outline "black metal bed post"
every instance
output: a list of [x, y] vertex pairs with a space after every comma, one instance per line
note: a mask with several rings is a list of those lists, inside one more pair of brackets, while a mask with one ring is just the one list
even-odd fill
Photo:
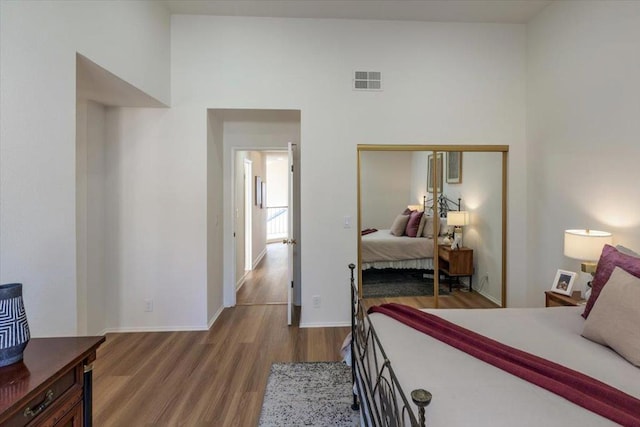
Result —
[[[352, 376], [352, 386], [355, 387], [356, 377], [355, 354], [355, 344], [356, 334], [355, 330], [356, 314], [356, 308], [355, 282], [354, 275], [355, 265], [351, 262], [348, 267], [351, 271], [350, 287], [351, 299], [351, 334], [350, 353]], [[353, 411], [359, 410], [358, 397], [353, 390], [353, 402], [351, 406]]]

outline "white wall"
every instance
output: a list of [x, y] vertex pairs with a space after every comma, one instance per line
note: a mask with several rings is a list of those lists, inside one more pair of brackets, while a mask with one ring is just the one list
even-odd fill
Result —
[[[426, 143], [461, 144], [510, 144], [510, 210], [516, 220], [509, 224], [512, 251], [509, 266], [511, 305], [524, 305], [526, 290], [521, 279], [526, 274], [524, 241], [526, 216], [524, 212], [526, 173], [524, 142], [525, 125], [524, 120], [525, 48], [524, 27], [519, 25], [418, 23], [373, 21], [240, 18], [200, 16], [172, 16], [172, 100], [175, 107], [196, 110], [202, 106], [212, 108], [301, 109], [302, 253], [302, 326], [346, 324], [349, 319], [347, 265], [356, 260], [357, 230], [342, 228], [343, 216], [356, 216], [356, 147], [357, 143], [386, 144]], [[386, 88], [381, 92], [369, 93], [351, 91], [351, 71], [363, 68], [382, 71]], [[320, 308], [312, 308], [311, 298], [318, 294], [324, 302]], [[187, 134], [181, 137], [182, 142], [194, 136]], [[194, 180], [193, 185], [205, 185]]]
[[[470, 212], [470, 224], [463, 228], [463, 245], [474, 249], [474, 266], [473, 289], [479, 292], [496, 303], [500, 304], [502, 299], [502, 288], [501, 284], [502, 264], [502, 153], [474, 152], [463, 152], [462, 157], [462, 182], [458, 184], [446, 184], [446, 166], [443, 172], [443, 193], [456, 202], [461, 197], [461, 209]], [[446, 153], [443, 161], [446, 163]]]
[[549, 289], [557, 268], [579, 271], [579, 262], [563, 257], [563, 230], [570, 228], [588, 228], [612, 231], [615, 245], [619, 243], [636, 249], [640, 249], [640, 171], [638, 167], [640, 124], [640, 2], [600, 2], [583, 1], [579, 2], [554, 2], [527, 25], [527, 131], [529, 166], [528, 208], [531, 220], [528, 236], [531, 270], [528, 300], [543, 305], [543, 290]]
[[408, 151], [360, 151], [361, 206], [361, 214], [362, 228], [390, 229], [395, 218], [406, 209], [409, 204], [416, 204], [411, 195], [412, 159], [412, 153]]
[[223, 126], [220, 118], [209, 112], [207, 116], [207, 239], [207, 319], [209, 328], [223, 309], [223, 237], [224, 229], [223, 218], [224, 214], [223, 205]]
[[33, 336], [72, 335], [77, 332], [76, 208], [75, 111], [76, 105], [75, 86], [76, 52], [81, 53], [164, 103], [169, 101], [170, 19], [163, 6], [153, 2], [91, 2], [77, 1], [55, 2], [4, 2], [0, 3], [0, 106], [2, 113], [0, 120], [0, 227], [2, 238], [0, 244], [0, 282], [23, 282], [26, 308]]
[[94, 335], [103, 333], [106, 327], [105, 297], [106, 277], [104, 266], [105, 252], [104, 243], [107, 231], [105, 217], [106, 206], [105, 185], [106, 180], [105, 125], [106, 110], [104, 106], [93, 102], [80, 100], [77, 104], [76, 136], [77, 188], [76, 196], [77, 210], [77, 306], [78, 313], [77, 333], [83, 335]]
[[[208, 287], [207, 272], [211, 266], [208, 257], [208, 229], [207, 150], [207, 117], [204, 111], [198, 116], [180, 116], [180, 120], [172, 122], [175, 111], [166, 109], [114, 108], [107, 110], [106, 123], [107, 168], [106, 189], [107, 210], [106, 269], [108, 273], [107, 294], [108, 329], [117, 331], [205, 329], [207, 324], [207, 314], [218, 309], [208, 308]], [[184, 133], [182, 126], [197, 131], [199, 144], [195, 147], [180, 138]], [[154, 301], [154, 312], [145, 312], [145, 302], [148, 298]]]

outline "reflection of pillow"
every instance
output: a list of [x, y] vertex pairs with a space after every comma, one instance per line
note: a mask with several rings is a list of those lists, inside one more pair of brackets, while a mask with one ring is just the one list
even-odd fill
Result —
[[440, 218], [439, 220], [440, 224], [439, 235], [441, 236], [445, 236], [452, 233], [453, 231], [453, 227], [451, 226], [447, 226], [447, 218]]
[[391, 227], [390, 232], [393, 235], [397, 236], [401, 236], [405, 233], [406, 226], [409, 220], [409, 215], [398, 215], [395, 219]]
[[598, 299], [584, 325], [582, 336], [597, 343], [608, 346], [634, 365], [640, 367], [640, 315], [640, 279], [628, 273], [619, 267], [615, 267], [606, 285], [602, 290]]
[[421, 218], [417, 232], [416, 237], [423, 237], [424, 229], [427, 219], [427, 215], [424, 215], [424, 212]]
[[430, 216], [428, 216], [426, 220], [422, 235], [425, 237], [429, 238], [433, 238], [434, 221], [434, 217]]
[[640, 254], [639, 254], [632, 250], [621, 245], [616, 245], [616, 247], [615, 248], [620, 252], [624, 254], [629, 255], [635, 257], [640, 257]]
[[592, 291], [584, 310], [583, 317], [587, 318], [601, 291], [609, 279], [610, 276], [616, 266], [637, 277], [640, 277], [640, 259], [620, 252], [614, 247], [609, 245], [605, 245], [598, 263], [592, 284]]
[[410, 237], [417, 237], [417, 232], [424, 212], [417, 211], [413, 211], [409, 216], [409, 220], [406, 225], [405, 234]]

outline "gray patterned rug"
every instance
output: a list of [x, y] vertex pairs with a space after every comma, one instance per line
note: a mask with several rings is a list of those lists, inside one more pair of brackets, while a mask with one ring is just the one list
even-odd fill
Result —
[[[423, 277], [426, 271], [418, 269], [395, 269], [387, 268], [385, 269], [367, 269], [362, 272], [362, 279], [363, 297], [368, 298], [399, 297], [424, 296], [434, 296], [434, 280], [430, 277]], [[440, 285], [439, 295], [448, 295], [449, 291]]]
[[259, 423], [261, 427], [300, 426], [341, 426], [350, 427], [359, 425], [359, 412], [351, 409], [352, 398], [351, 369], [345, 364], [341, 362], [309, 362], [307, 363], [273, 363], [268, 380]]

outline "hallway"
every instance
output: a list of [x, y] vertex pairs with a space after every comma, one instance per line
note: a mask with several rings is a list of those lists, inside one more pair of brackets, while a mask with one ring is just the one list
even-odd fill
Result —
[[286, 304], [287, 300], [287, 246], [280, 242], [268, 244], [266, 254], [256, 268], [248, 273], [242, 286], [237, 292], [236, 305], [282, 304]]

